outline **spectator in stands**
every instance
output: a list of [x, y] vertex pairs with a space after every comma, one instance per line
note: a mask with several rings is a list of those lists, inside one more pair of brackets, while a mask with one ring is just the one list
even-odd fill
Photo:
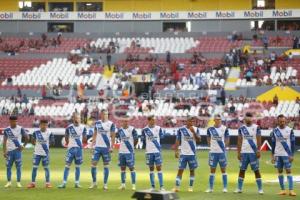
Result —
[[296, 103], [299, 104], [300, 104], [300, 99], [299, 95], [296, 99]]
[[47, 36], [44, 32], [41, 36], [43, 42], [44, 44], [47, 40]]
[[61, 45], [62, 41], [62, 33], [58, 33], [57, 40], [57, 44], [58, 46]]
[[86, 105], [81, 112], [82, 123], [83, 122], [85, 124], [87, 124], [88, 118], [88, 111], [89, 113], [88, 109], [87, 105]]
[[39, 120], [36, 118], [35, 118], [32, 125], [34, 129], [35, 128], [39, 128], [39, 124], [40, 124]]
[[27, 94], [23, 94], [21, 101], [21, 103], [25, 103], [25, 104], [29, 103], [29, 101], [26, 95]]
[[32, 105], [29, 111], [29, 115], [33, 116], [35, 114], [34, 107]]
[[268, 49], [269, 41], [268, 37], [265, 33], [262, 38], [262, 41], [265, 49]]
[[166, 61], [169, 65], [171, 62], [171, 55], [170, 51], [167, 51], [166, 54]]
[[246, 80], [247, 82], [251, 82], [252, 81], [253, 73], [253, 72], [250, 68], [246, 73]]
[[4, 70], [1, 70], [0, 75], [0, 80], [4, 80], [5, 78], [5, 74]]
[[295, 36], [293, 39], [293, 49], [298, 49], [299, 47], [299, 40], [298, 36]]
[[278, 102], [279, 100], [277, 95], [276, 94], [273, 98], [273, 102], [272, 102], [276, 107], [278, 104]]
[[111, 49], [109, 48], [107, 52], [106, 58], [107, 62], [107, 64], [110, 71], [111, 69], [111, 61], [112, 57], [111, 53]]
[[102, 56], [100, 56], [98, 60], [99, 67], [103, 67], [103, 63]]
[[272, 65], [276, 60], [277, 58], [277, 56], [275, 52], [276, 51], [272, 51], [270, 55], [270, 61]]
[[220, 92], [220, 100], [223, 106], [224, 106], [226, 102], [225, 103], [226, 99], [226, 93], [224, 88], [222, 88]]
[[136, 47], [139, 48], [141, 47], [140, 41], [138, 39], [136, 42]]

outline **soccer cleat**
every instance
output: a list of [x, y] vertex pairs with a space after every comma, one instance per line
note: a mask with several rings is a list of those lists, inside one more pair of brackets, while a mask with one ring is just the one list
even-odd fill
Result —
[[171, 190], [174, 192], [179, 192], [179, 188], [177, 187], [175, 187]]
[[126, 189], [125, 184], [123, 184], [117, 189], [121, 190], [125, 190]]
[[65, 189], [66, 188], [66, 184], [64, 183], [60, 185], [57, 187], [60, 189]]
[[89, 189], [93, 189], [97, 188], [97, 184], [96, 183], [92, 183], [90, 187], [89, 188]]
[[27, 189], [32, 189], [36, 187], [35, 183], [30, 183], [27, 185]]
[[78, 183], [76, 183], [74, 187], [77, 188], [82, 188], [80, 184]]
[[9, 188], [13, 185], [12, 184], [11, 182], [7, 182], [7, 184], [3, 187], [8, 188]]
[[189, 187], [188, 190], [188, 192], [193, 192], [193, 187]]
[[223, 191], [223, 193], [227, 193], [228, 192], [227, 188], [224, 188]]
[[289, 191], [289, 196], [296, 196], [296, 193], [292, 190]]
[[17, 182], [17, 186], [15, 187], [19, 188], [22, 188], [22, 186], [20, 182]]
[[208, 189], [204, 192], [208, 193], [212, 193], [214, 191], [212, 189]]
[[263, 193], [265, 192], [261, 189], [262, 190], [258, 190], [258, 193], [261, 195], [265, 194]]
[[107, 191], [108, 190], [108, 186], [106, 184], [103, 186], [103, 190]]
[[236, 193], [242, 193], [242, 190], [238, 189], [237, 189], [233, 192]]
[[134, 183], [132, 186], [132, 191], [136, 191], [136, 185]]
[[166, 191], [164, 187], [160, 187], [160, 191]]
[[52, 187], [51, 183], [46, 183], [45, 186], [45, 188], [52, 188]]

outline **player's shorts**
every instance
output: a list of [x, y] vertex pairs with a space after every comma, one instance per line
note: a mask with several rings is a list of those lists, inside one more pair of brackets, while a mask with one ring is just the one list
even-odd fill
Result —
[[226, 154], [224, 153], [210, 153], [209, 156], [209, 166], [212, 168], [216, 168], [219, 163], [220, 168], [225, 168], [227, 165], [227, 161]]
[[9, 151], [8, 150], [7, 155], [6, 166], [8, 167], [12, 167], [13, 163], [15, 163], [16, 167], [21, 167], [22, 165], [22, 154], [20, 150], [16, 149], [15, 150]]
[[279, 169], [283, 169], [283, 168], [287, 169], [291, 169], [292, 165], [293, 164], [289, 161], [289, 157], [287, 156], [276, 156], [275, 159], [275, 167]]
[[188, 164], [190, 170], [196, 169], [198, 166], [198, 164], [197, 159], [195, 155], [180, 155], [179, 162], [179, 169], [185, 169]]
[[162, 163], [162, 158], [161, 153], [147, 153], [146, 156], [146, 164], [149, 166], [155, 166], [153, 165], [160, 166]]
[[45, 167], [49, 165], [49, 156], [38, 155], [34, 154], [33, 157], [33, 165], [35, 166], [39, 166], [39, 165], [42, 160], [42, 165]]
[[255, 171], [259, 170], [259, 160], [256, 155], [255, 153], [241, 153], [240, 169], [243, 170], [247, 170], [248, 165], [250, 164], [252, 170]]
[[98, 162], [102, 156], [102, 158], [103, 163], [109, 163], [111, 160], [111, 156], [108, 148], [98, 147], [97, 146], [94, 150], [94, 152], [92, 157], [92, 161], [94, 161]]
[[66, 159], [66, 163], [71, 164], [73, 161], [74, 159], [74, 163], [77, 165], [81, 165], [83, 162], [83, 155], [82, 148], [78, 147], [73, 147], [67, 150]]
[[126, 166], [130, 168], [134, 167], [135, 163], [134, 153], [119, 153], [118, 157], [119, 159], [119, 165], [120, 167], [124, 167]]

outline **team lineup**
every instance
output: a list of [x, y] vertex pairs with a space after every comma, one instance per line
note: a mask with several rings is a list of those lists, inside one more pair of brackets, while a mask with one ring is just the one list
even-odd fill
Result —
[[[149, 168], [150, 187], [154, 190], [156, 187], [155, 175], [157, 175], [159, 185], [158, 190], [165, 191], [162, 167], [163, 163], [160, 140], [164, 137], [165, 131], [160, 127], [155, 124], [155, 118], [152, 116], [148, 117], [148, 125], [142, 131], [140, 136], [134, 127], [129, 125], [129, 119], [126, 118], [122, 120], [122, 126], [117, 128], [113, 122], [108, 120], [108, 112], [105, 110], [101, 110], [100, 120], [95, 122], [92, 143], [93, 150], [91, 162], [91, 177], [92, 181], [90, 189], [97, 188], [97, 165], [100, 159], [102, 159], [103, 165], [103, 189], [108, 191], [108, 185], [110, 169], [109, 166], [114, 145], [117, 139], [120, 143], [118, 158], [119, 162], [121, 182], [120, 190], [126, 190], [126, 167], [130, 172], [132, 190], [136, 190], [135, 154], [134, 150], [139, 138], [140, 137], [144, 144], [146, 155], [146, 163]], [[22, 187], [21, 183], [22, 163], [22, 151], [28, 142], [31, 142], [34, 146], [33, 162], [31, 182], [26, 187], [30, 189], [36, 187], [36, 179], [38, 167], [41, 162], [45, 172], [45, 188], [52, 188], [50, 181], [50, 172], [49, 167], [50, 159], [50, 153], [49, 148], [54, 142], [54, 135], [47, 130], [48, 124], [47, 120], [40, 120], [40, 128], [32, 133], [32, 137], [29, 137], [23, 128], [17, 125], [17, 117], [11, 115], [10, 120], [10, 126], [4, 130], [3, 147], [3, 154], [6, 160], [6, 167], [7, 183], [4, 188], [8, 188], [12, 186], [12, 167], [15, 163], [17, 178], [17, 187]], [[296, 196], [293, 185], [292, 166], [295, 149], [295, 137], [292, 129], [286, 125], [286, 117], [280, 114], [277, 119], [278, 126], [270, 133], [272, 144], [272, 162], [278, 170], [278, 179], [280, 188], [279, 195], [285, 195]], [[244, 124], [239, 128], [238, 133], [237, 158], [240, 163], [240, 170], [238, 174], [236, 193], [242, 193], [245, 174], [249, 164], [254, 173], [259, 194], [263, 194], [263, 184], [259, 167], [261, 140], [261, 132], [259, 127], [255, 124], [251, 113], [246, 113], [244, 120]], [[190, 174], [188, 191], [192, 193], [195, 180], [195, 171], [198, 166], [196, 154], [196, 144], [201, 141], [200, 130], [194, 126], [195, 122], [194, 117], [188, 117], [185, 126], [178, 128], [174, 147], [175, 151], [175, 157], [179, 159], [178, 171], [174, 181], [173, 192], [179, 192], [183, 174], [188, 164]], [[222, 172], [223, 192], [228, 193], [226, 168], [227, 164], [227, 149], [229, 142], [230, 131], [222, 124], [221, 115], [214, 115], [214, 126], [207, 128], [207, 141], [210, 148], [208, 163], [210, 167], [210, 172], [207, 193], [212, 193], [214, 190], [214, 182], [217, 165], [219, 165]], [[75, 114], [72, 117], [72, 123], [65, 129], [65, 139], [67, 146], [67, 150], [62, 184], [57, 187], [62, 189], [66, 187], [71, 165], [74, 161], [75, 169], [75, 188], [81, 188], [80, 183], [80, 167], [83, 162], [83, 143], [87, 143], [87, 130], [85, 126], [81, 124], [79, 115]], [[284, 169], [287, 177], [288, 187], [285, 187], [284, 178]], [[23, 138], [24, 144], [20, 144]]]

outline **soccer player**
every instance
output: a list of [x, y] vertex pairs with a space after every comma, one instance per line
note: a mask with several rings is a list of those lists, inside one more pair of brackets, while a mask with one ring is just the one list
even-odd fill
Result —
[[[193, 192], [193, 186], [195, 178], [195, 170], [198, 166], [198, 164], [196, 154], [196, 143], [200, 142], [201, 139], [199, 129], [194, 126], [193, 127], [194, 122], [194, 118], [190, 116], [187, 120], [186, 125], [178, 129], [177, 134], [175, 145], [175, 157], [180, 159], [179, 160], [179, 167], [176, 179], [175, 187], [173, 190], [174, 192], [178, 192], [181, 183], [182, 175], [188, 163], [190, 171], [190, 174], [189, 188], [188, 190], [189, 192]], [[179, 156], [179, 152], [178, 147], [181, 146], [180, 153], [180, 158]]]
[[54, 135], [50, 132], [47, 130], [48, 122], [47, 120], [43, 119], [40, 122], [40, 129], [33, 132], [32, 139], [31, 141], [33, 145], [35, 145], [33, 158], [32, 179], [31, 183], [29, 183], [27, 187], [28, 189], [35, 188], [36, 186], [36, 179], [38, 167], [41, 161], [45, 171], [45, 176], [46, 182], [45, 187], [48, 188], [52, 188], [51, 184], [50, 183], [50, 173], [48, 165], [49, 165], [49, 146], [54, 144]]
[[96, 121], [92, 140], [92, 145], [94, 149], [93, 152], [91, 167], [92, 183], [90, 187], [89, 186], [90, 189], [98, 187], [97, 186], [97, 166], [98, 162], [102, 156], [102, 158], [104, 169], [104, 184], [103, 189], [106, 190], [108, 189], [107, 182], [108, 184], [109, 172], [109, 166], [111, 159], [111, 152], [113, 152], [113, 146], [115, 143], [115, 136], [116, 128], [115, 124], [111, 121], [108, 120], [108, 111], [103, 109], [100, 114], [100, 120]]
[[137, 132], [133, 126], [129, 126], [128, 123], [128, 118], [124, 119], [122, 119], [122, 127], [118, 129], [116, 136], [120, 141], [119, 156], [119, 165], [121, 169], [121, 185], [119, 189], [125, 190], [126, 174], [126, 166], [128, 167], [131, 173], [131, 176], [132, 190], [136, 190], [136, 174], [134, 164], [135, 166], [134, 148], [137, 144], [138, 140], [138, 136]]
[[146, 163], [149, 167], [150, 173], [150, 181], [152, 190], [156, 189], [155, 188], [155, 180], [154, 167], [156, 166], [157, 173], [161, 192], [162, 191], [164, 191], [163, 177], [162, 168], [162, 160], [161, 149], [160, 140], [163, 138], [164, 134], [162, 128], [156, 125], [155, 124], [155, 120], [154, 116], [149, 116], [147, 120], [148, 120], [148, 125], [144, 128], [142, 130], [142, 136], [141, 138], [146, 149]]
[[[17, 125], [17, 116], [10, 116], [9, 120], [10, 126], [4, 130], [3, 145], [3, 154], [6, 160], [7, 174], [7, 184], [3, 187], [7, 188], [11, 187], [12, 183], [11, 182], [11, 176], [12, 174], [11, 169], [14, 163], [15, 163], [16, 168], [17, 180], [17, 187], [20, 188], [22, 187], [21, 182], [22, 155], [22, 151], [26, 145], [29, 139], [29, 138], [25, 131], [21, 126]], [[22, 146], [21, 142], [23, 136], [24, 140], [24, 144]]]
[[221, 169], [223, 182], [223, 192], [227, 194], [227, 179], [226, 168], [227, 164], [226, 151], [226, 147], [228, 147], [229, 143], [229, 132], [227, 128], [223, 125], [222, 126], [221, 116], [219, 115], [215, 115], [214, 120], [214, 126], [208, 128], [207, 131], [207, 140], [208, 144], [210, 147], [209, 159], [210, 173], [211, 173], [209, 177], [209, 189], [205, 192], [209, 193], [213, 192], [214, 183], [216, 168], [218, 163]]
[[253, 123], [253, 117], [252, 113], [246, 113], [244, 121], [245, 124], [241, 126], [238, 130], [238, 146], [237, 144], [238, 159], [240, 162], [240, 169], [238, 181], [238, 186], [234, 193], [242, 193], [244, 179], [245, 175], [245, 171], [246, 171], [249, 164], [250, 164], [252, 170], [254, 171], [259, 194], [263, 194], [262, 181], [260, 172], [259, 167], [259, 161], [261, 154], [260, 155], [261, 141], [261, 132], [259, 126]]
[[290, 127], [286, 126], [286, 119], [284, 115], [279, 115], [277, 119], [278, 123], [278, 127], [275, 128], [271, 134], [272, 142], [272, 163], [275, 163], [275, 167], [277, 168], [278, 172], [278, 177], [281, 190], [278, 194], [281, 195], [286, 195], [285, 187], [284, 182], [283, 167], [286, 171], [289, 188], [289, 195], [292, 196], [296, 196], [296, 194], [293, 190], [293, 178], [291, 169], [293, 160], [294, 160], [295, 144], [295, 137], [293, 131]]
[[81, 188], [80, 183], [79, 185], [80, 173], [80, 167], [83, 162], [83, 149], [83, 143], [87, 143], [87, 131], [86, 127], [82, 124], [80, 124], [80, 117], [77, 113], [73, 113], [72, 119], [73, 123], [68, 126], [65, 131], [65, 140], [68, 147], [67, 153], [66, 156], [66, 163], [64, 171], [63, 179], [63, 183], [57, 187], [60, 188], [66, 188], [66, 185], [69, 174], [70, 167], [74, 159], [75, 167], [75, 188]]

